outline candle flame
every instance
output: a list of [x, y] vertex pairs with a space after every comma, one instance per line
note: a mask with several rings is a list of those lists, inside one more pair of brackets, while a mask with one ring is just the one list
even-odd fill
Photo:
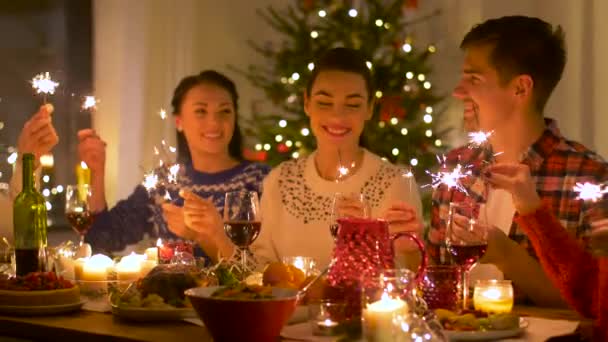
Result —
[[590, 201], [595, 202], [601, 199], [604, 194], [608, 193], [608, 187], [602, 184], [596, 184], [588, 182], [582, 183], [576, 183], [573, 189], [574, 192], [578, 193], [577, 199], [585, 201]]
[[158, 238], [156, 244], [157, 247], [161, 247], [163, 246], [162, 239], [160, 238]]
[[172, 199], [169, 193], [170, 192], [165, 192], [164, 199], [167, 201], [171, 201]]
[[32, 79], [32, 86], [36, 91], [37, 93], [50, 94], [54, 94], [55, 90], [59, 83], [52, 80], [49, 72], [45, 72], [37, 75]]
[[502, 297], [501, 292], [499, 289], [494, 288], [490, 288], [482, 292], [482, 296], [485, 298], [489, 299], [496, 300], [500, 299]]
[[86, 162], [82, 161], [80, 163], [81, 168], [84, 170], [88, 169], [88, 164], [87, 166]]
[[84, 110], [96, 110], [97, 108], [97, 104], [99, 101], [94, 97], [96, 96], [85, 96], [85, 97], [84, 101], [81, 107]]
[[159, 112], [159, 116], [160, 116], [162, 120], [165, 120], [167, 116], [166, 110], [162, 108], [161, 108]]

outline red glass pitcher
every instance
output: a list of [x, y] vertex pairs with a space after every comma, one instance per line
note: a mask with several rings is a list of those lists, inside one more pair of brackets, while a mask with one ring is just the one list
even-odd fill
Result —
[[373, 279], [378, 277], [383, 270], [395, 268], [394, 255], [394, 243], [397, 238], [405, 237], [415, 242], [422, 256], [420, 265], [415, 275], [412, 271], [412, 283], [409, 289], [413, 289], [422, 278], [426, 269], [427, 259], [423, 243], [413, 234], [408, 232], [401, 232], [393, 234], [389, 234], [389, 225], [387, 221], [379, 219], [355, 218], [342, 218], [338, 220], [339, 227], [332, 262], [327, 278], [329, 287], [326, 296], [334, 300], [346, 300], [348, 316], [357, 319], [361, 314], [361, 279]]

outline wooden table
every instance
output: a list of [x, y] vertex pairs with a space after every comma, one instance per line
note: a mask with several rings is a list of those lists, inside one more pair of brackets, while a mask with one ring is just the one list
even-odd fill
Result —
[[199, 342], [211, 341], [211, 338], [205, 328], [184, 322], [164, 322], [142, 323], [125, 321], [118, 318], [109, 313], [102, 313], [87, 311], [81, 311], [73, 314], [53, 316], [23, 317], [16, 316], [12, 317], [6, 316], [0, 316], [0, 337], [5, 336], [36, 340], [65, 340], [70, 341], [79, 339], [83, 341], [130, 341], [157, 341], [161, 342], [182, 341], [195, 341]]
[[[73, 340], [80, 339], [88, 341], [106, 341], [110, 338], [114, 341], [158, 341], [162, 342], [181, 341], [195, 341], [199, 342], [211, 341], [211, 338], [205, 328], [184, 322], [164, 322], [140, 323], [121, 320], [108, 313], [102, 313], [86, 311], [82, 311], [68, 315], [29, 317], [10, 316], [0, 316], [0, 337], [5, 336], [36, 340]], [[513, 311], [520, 315], [562, 320], [581, 321], [581, 327], [591, 328], [591, 321], [581, 318], [575, 311], [564, 309], [552, 309], [532, 307], [522, 307], [516, 306]]]

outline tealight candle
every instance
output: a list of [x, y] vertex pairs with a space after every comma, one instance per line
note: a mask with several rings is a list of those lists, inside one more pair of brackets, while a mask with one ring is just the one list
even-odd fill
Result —
[[407, 312], [408, 308], [406, 302], [398, 298], [393, 298], [387, 293], [383, 293], [381, 299], [375, 302], [368, 304], [363, 311], [363, 325], [366, 339], [369, 341], [388, 341], [392, 340], [393, 320], [396, 314], [402, 314]]
[[513, 306], [513, 288], [510, 281], [506, 280], [479, 280], [474, 287], [474, 293], [473, 300], [475, 309], [481, 311], [488, 313], [507, 313], [511, 311]]
[[310, 257], [298, 256], [294, 256], [292, 257], [284, 257], [281, 261], [285, 264], [292, 265], [299, 269], [303, 272], [305, 276], [309, 276], [313, 272], [315, 267], [315, 263], [314, 259]]
[[147, 248], [145, 251], [146, 260], [158, 262], [158, 247], [150, 247], [152, 248]]

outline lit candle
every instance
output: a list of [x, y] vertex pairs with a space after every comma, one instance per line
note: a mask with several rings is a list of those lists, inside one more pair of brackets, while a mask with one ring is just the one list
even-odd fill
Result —
[[367, 341], [388, 341], [392, 340], [393, 323], [393, 319], [396, 314], [406, 313], [408, 310], [407, 304], [402, 300], [398, 298], [391, 298], [389, 294], [384, 292], [380, 300], [367, 305], [363, 312], [363, 325], [365, 333], [365, 337]]
[[100, 254], [96, 254], [89, 259], [85, 261], [82, 272], [82, 276], [81, 280], [86, 281], [106, 281], [108, 277], [108, 273], [109, 269], [113, 266], [113, 261], [108, 257], [104, 255]]
[[133, 281], [137, 280], [140, 276], [141, 272], [141, 265], [145, 256], [132, 253], [131, 254], [122, 258], [120, 262], [116, 266], [116, 271], [117, 277], [119, 281]]
[[175, 245], [170, 242], [163, 242], [160, 238], [157, 240], [158, 256], [158, 262], [161, 264], [166, 264], [170, 263], [174, 253], [174, 246]]
[[291, 257], [284, 257], [281, 261], [285, 264], [292, 265], [299, 269], [303, 272], [305, 276], [308, 276], [314, 271], [315, 263], [314, 259], [310, 257], [298, 256]]
[[152, 248], [147, 248], [145, 252], [146, 260], [149, 261], [153, 261], [157, 262], [158, 260], [158, 247], [150, 247]]
[[513, 289], [510, 281], [506, 280], [487, 280], [485, 281], [478, 281], [475, 286], [473, 300], [475, 309], [481, 311], [488, 313], [507, 313], [511, 311], [513, 306]]
[[326, 319], [316, 322], [316, 325], [313, 329], [313, 335], [331, 336], [335, 334], [338, 326], [338, 323], [334, 321], [329, 318], [326, 318]]
[[74, 261], [74, 279], [77, 280], [82, 280], [83, 269], [84, 265], [89, 258], [88, 257], [86, 258], [78, 258], [78, 259]]

